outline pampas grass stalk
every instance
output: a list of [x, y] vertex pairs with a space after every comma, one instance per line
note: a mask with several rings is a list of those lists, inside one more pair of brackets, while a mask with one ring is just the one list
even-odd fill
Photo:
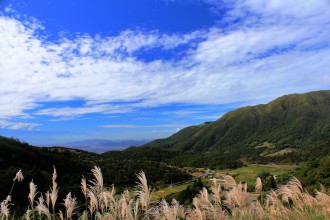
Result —
[[35, 219], [34, 210], [34, 203], [35, 197], [37, 193], [37, 185], [34, 184], [33, 179], [29, 184], [29, 188], [30, 190], [28, 195], [28, 199], [31, 207], [32, 217], [33, 220]]
[[148, 185], [147, 179], [145, 173], [142, 171], [138, 174], [137, 175], [139, 182], [137, 182], [137, 189], [136, 194], [138, 197], [138, 199], [141, 203], [143, 209], [148, 219], [148, 211], [150, 203], [151, 197], [151, 191]]
[[66, 219], [72, 219], [72, 217], [75, 213], [77, 208], [77, 203], [76, 198], [71, 196], [71, 192], [70, 194], [69, 192], [64, 200], [64, 205], [66, 209]]
[[11, 197], [9, 194], [6, 199], [2, 202], [1, 201], [0, 208], [0, 215], [2, 219], [6, 218], [4, 219], [8, 220], [10, 213], [10, 211], [9, 206], [11, 201]]
[[[48, 220], [51, 220], [51, 215], [49, 210], [45, 204], [44, 203], [44, 199], [42, 195], [41, 195], [38, 200], [37, 203], [36, 209], [39, 213], [39, 216], [44, 215], [46, 216]], [[55, 219], [55, 216], [54, 217]]]
[[58, 189], [56, 180], [57, 178], [57, 174], [55, 166], [53, 170], [52, 181], [52, 186], [50, 195], [50, 199], [52, 206], [52, 211], [54, 220], [55, 220], [55, 208], [56, 202], [58, 198]]
[[263, 187], [262, 181], [260, 177], [257, 177], [255, 185], [255, 192], [260, 193], [262, 191], [262, 187]]
[[9, 194], [10, 196], [12, 192], [15, 184], [17, 182], [15, 181], [20, 182], [24, 180], [24, 177], [21, 170], [19, 170], [16, 174], [14, 180], [13, 178], [13, 183]]

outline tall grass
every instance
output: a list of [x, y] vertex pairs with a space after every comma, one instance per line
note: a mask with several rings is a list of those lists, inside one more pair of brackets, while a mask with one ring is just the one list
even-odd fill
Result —
[[[88, 181], [82, 177], [81, 184], [82, 194], [85, 199], [82, 206], [78, 206], [77, 198], [68, 193], [61, 204], [58, 204], [58, 188], [56, 180], [57, 176], [55, 167], [52, 178], [52, 187], [46, 193], [38, 192], [37, 187], [32, 180], [30, 183], [30, 192], [28, 196], [29, 205], [26, 209], [26, 214], [19, 219], [61, 219], [65, 220], [72, 219], [79, 219], [83, 220], [92, 219], [128, 220], [149, 219], [176, 220], [176, 219], [199, 220], [205, 220], [212, 219], [216, 220], [229, 219], [275, 219], [330, 219], [330, 198], [329, 193], [324, 186], [321, 185], [319, 190], [315, 190], [315, 196], [308, 193], [302, 186], [298, 178], [292, 177], [288, 183], [279, 187], [275, 190], [271, 190], [263, 203], [255, 199], [251, 199], [251, 195], [246, 184], [236, 183], [235, 179], [228, 175], [224, 177], [227, 181], [223, 184], [220, 184], [215, 181], [209, 189], [203, 188], [197, 196], [193, 200], [193, 205], [190, 207], [181, 206], [174, 198], [170, 203], [163, 199], [159, 201], [151, 201], [151, 190], [148, 184], [146, 176], [144, 172], [140, 172], [137, 176], [138, 180], [136, 188], [133, 194], [126, 190], [121, 194], [116, 194], [114, 186], [108, 187], [104, 186], [102, 173], [100, 168], [95, 166], [92, 170], [94, 178]], [[11, 193], [16, 182], [20, 182], [23, 178], [22, 172], [20, 170], [13, 180], [13, 185], [7, 197], [1, 202], [0, 213], [1, 220], [15, 219], [14, 215], [10, 212], [11, 205]], [[254, 194], [262, 192], [262, 184], [261, 179], [257, 179]], [[56, 207], [61, 207], [57, 211]]]

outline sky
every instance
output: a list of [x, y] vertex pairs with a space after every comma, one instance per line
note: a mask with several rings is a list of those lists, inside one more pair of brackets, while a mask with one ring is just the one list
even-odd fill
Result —
[[53, 145], [74, 141], [92, 139], [127, 140], [155, 139], [167, 137], [185, 127], [217, 119], [227, 112], [242, 106], [266, 103], [282, 95], [330, 89], [330, 0], [236, 0], [93, 0], [0, 0], [0, 135], [19, 139], [38, 146]]

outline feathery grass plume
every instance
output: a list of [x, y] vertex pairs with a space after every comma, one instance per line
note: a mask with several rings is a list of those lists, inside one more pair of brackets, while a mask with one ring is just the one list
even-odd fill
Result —
[[225, 203], [228, 208], [240, 207], [246, 206], [248, 203], [248, 202], [247, 198], [249, 197], [249, 193], [247, 193], [244, 189], [243, 185], [240, 183], [235, 187], [233, 188], [227, 193]]
[[6, 199], [2, 202], [1, 201], [0, 208], [0, 213], [1, 219], [2, 219], [6, 218], [4, 219], [8, 220], [10, 213], [10, 211], [9, 206], [11, 201], [11, 197], [9, 194]]
[[24, 178], [21, 170], [19, 170], [16, 174], [14, 180], [13, 178], [13, 183], [9, 194], [10, 196], [12, 192], [15, 184], [17, 180], [17, 182], [19, 182], [23, 181]]
[[34, 204], [34, 200], [37, 193], [37, 185], [34, 184], [33, 180], [29, 183], [29, 187], [30, 191], [28, 195], [28, 199], [31, 206], [33, 212]]
[[260, 177], [257, 177], [255, 185], [255, 192], [260, 193], [262, 191], [262, 187], [263, 187], [262, 181]]
[[15, 178], [12, 180], [15, 181], [17, 180], [17, 182], [20, 182], [24, 180], [24, 177], [21, 170], [19, 170], [16, 174]]
[[44, 199], [42, 195], [41, 195], [38, 200], [37, 203], [36, 210], [38, 211], [39, 215], [40, 216], [44, 215], [46, 216], [48, 220], [51, 220], [51, 215], [49, 210], [44, 203]]
[[139, 207], [139, 203], [137, 200], [134, 205], [133, 212], [134, 216], [134, 220], [138, 220], [138, 218], [140, 211]]
[[134, 219], [132, 211], [133, 209], [132, 204], [133, 206], [133, 201], [130, 196], [128, 190], [126, 190], [122, 193], [121, 197], [118, 202], [118, 206], [117, 208], [120, 213], [119, 216], [120, 214], [121, 219], [133, 220]]
[[322, 208], [325, 213], [330, 214], [330, 196], [323, 192], [317, 191], [316, 192], [316, 200], [318, 201]]
[[86, 200], [87, 196], [87, 186], [86, 179], [83, 177], [81, 180], [81, 186], [82, 192]]
[[64, 220], [64, 215], [62, 211], [60, 209], [59, 214], [59, 218], [60, 220]]
[[103, 189], [104, 188], [103, 183], [103, 177], [100, 167], [97, 166], [93, 166], [95, 167], [91, 170], [93, 175], [94, 175], [94, 180], [91, 180], [92, 185], [90, 185], [90, 189], [94, 191], [94, 193], [99, 194]]
[[66, 219], [71, 219], [74, 214], [75, 214], [77, 207], [77, 203], [76, 198], [71, 196], [71, 191], [70, 194], [69, 192], [64, 200], [64, 205], [66, 208]]
[[224, 184], [223, 184], [226, 189], [228, 189], [236, 187], [236, 185], [237, 185], [235, 180], [232, 176], [228, 175], [226, 175], [222, 177], [226, 180], [225, 181]]
[[89, 197], [89, 203], [88, 208], [90, 212], [91, 217], [95, 211], [98, 210], [98, 201], [97, 197], [93, 191], [88, 189], [87, 196], [88, 199]]
[[295, 177], [291, 177], [291, 178], [288, 183], [284, 185], [277, 188], [277, 190], [276, 190], [278, 195], [282, 196], [282, 200], [287, 203], [289, 203], [291, 200], [295, 205], [299, 205], [300, 204], [302, 200], [301, 201], [302, 196], [303, 188], [299, 180]]
[[58, 196], [58, 189], [56, 180], [57, 178], [57, 174], [55, 166], [54, 167], [52, 178], [52, 186], [50, 196], [52, 207], [53, 215], [55, 215], [55, 207]]
[[102, 191], [98, 196], [99, 205], [102, 213], [106, 211], [107, 210], [109, 210], [110, 206], [115, 203], [114, 198], [112, 196], [111, 192], [107, 191]]
[[49, 190], [47, 190], [47, 192], [45, 194], [46, 200], [46, 204], [49, 209], [50, 206], [50, 198], [51, 196]]
[[200, 193], [197, 197], [193, 198], [193, 204], [195, 208], [193, 210], [192, 216], [189, 217], [192, 218], [199, 218], [206, 219], [213, 218], [214, 216], [214, 207], [211, 203], [209, 199], [209, 195], [207, 190], [205, 189], [207, 188], [203, 188], [200, 192]]
[[221, 205], [221, 185], [216, 183], [218, 182], [214, 178], [212, 186], [211, 185], [212, 199], [214, 201], [215, 205]]
[[232, 212], [231, 218], [234, 219], [265, 219], [266, 215], [262, 207], [259, 202], [252, 202], [249, 206], [234, 208], [231, 210]]
[[28, 199], [31, 207], [32, 217], [33, 220], [35, 219], [34, 212], [34, 203], [35, 197], [37, 193], [37, 185], [34, 184], [32, 179], [31, 182], [29, 184], [29, 188], [30, 190], [28, 195]]
[[24, 215], [24, 218], [27, 220], [31, 220], [32, 214], [32, 210], [28, 209]]
[[165, 199], [162, 199], [158, 206], [154, 207], [153, 217], [154, 215], [155, 219], [171, 220], [174, 220], [179, 219], [184, 217], [184, 208], [174, 199], [172, 200], [172, 204], [170, 205], [167, 203]]
[[147, 180], [147, 179], [144, 172], [142, 170], [137, 176], [139, 180], [140, 181], [135, 183], [137, 183], [136, 192], [136, 194], [145, 212], [146, 215], [147, 213], [149, 208], [151, 197], [151, 191], [148, 185]]
[[200, 208], [194, 208], [193, 210], [189, 210], [188, 213], [187, 219], [192, 220], [206, 220], [206, 217], [202, 212]]

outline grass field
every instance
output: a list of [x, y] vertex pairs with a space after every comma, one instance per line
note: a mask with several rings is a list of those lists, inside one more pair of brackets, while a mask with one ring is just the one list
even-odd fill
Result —
[[273, 175], [280, 175], [284, 174], [289, 173], [295, 170], [298, 166], [292, 165], [279, 165], [275, 164], [265, 165], [254, 164], [247, 166], [232, 170], [219, 170], [217, 171], [217, 175], [221, 175], [222, 174], [227, 173], [235, 177], [236, 182], [246, 182], [250, 185], [254, 184], [258, 175], [259, 174], [263, 172], [268, 172]]
[[[289, 165], [282, 165], [272, 164], [268, 165], [250, 164], [252, 165], [231, 170], [217, 170], [215, 176], [220, 176], [226, 174], [226, 173], [234, 176], [237, 183], [242, 182], [246, 182], [250, 185], [254, 185], [257, 177], [260, 173], [264, 172], [268, 172], [273, 175], [280, 175], [289, 173], [295, 170], [299, 166]], [[180, 192], [186, 189], [186, 187], [191, 183], [184, 183], [184, 184], [171, 187], [163, 188], [159, 190], [152, 193], [152, 199], [157, 200], [167, 196], [171, 194]], [[203, 178], [202, 181], [211, 184], [208, 178]], [[198, 170], [203, 172], [203, 169]]]
[[162, 198], [166, 197], [166, 196], [171, 194], [180, 192], [186, 189], [186, 187], [191, 183], [185, 183], [180, 185], [171, 187], [163, 188], [157, 191], [153, 192], [152, 193], [152, 200], [158, 200]]

